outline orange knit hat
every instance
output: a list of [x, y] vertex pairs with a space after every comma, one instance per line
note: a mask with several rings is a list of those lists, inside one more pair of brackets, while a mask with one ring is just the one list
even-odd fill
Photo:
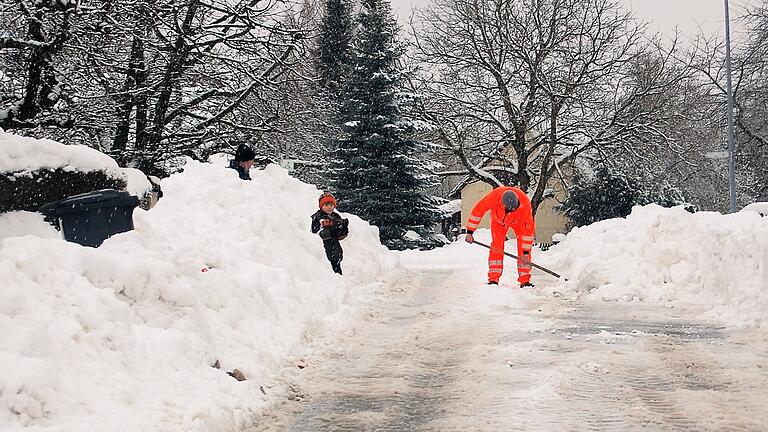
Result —
[[329, 192], [325, 192], [320, 196], [319, 201], [319, 206], [321, 209], [323, 205], [327, 203], [332, 203], [335, 207], [336, 205], [336, 200], [334, 196]]

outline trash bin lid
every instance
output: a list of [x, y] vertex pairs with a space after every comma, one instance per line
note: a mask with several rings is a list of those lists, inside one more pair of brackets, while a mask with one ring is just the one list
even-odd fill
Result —
[[59, 214], [63, 212], [78, 211], [85, 210], [90, 208], [106, 206], [125, 206], [134, 204], [138, 205], [138, 198], [125, 191], [120, 191], [109, 189], [104, 189], [76, 195], [61, 200], [41, 206], [40, 211], [47, 214]]

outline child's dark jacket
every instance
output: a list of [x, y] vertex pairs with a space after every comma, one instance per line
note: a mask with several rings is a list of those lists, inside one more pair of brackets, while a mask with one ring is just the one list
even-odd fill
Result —
[[[348, 220], [341, 217], [338, 213], [334, 212], [327, 214], [321, 210], [319, 210], [311, 216], [312, 220], [311, 229], [312, 233], [319, 233], [320, 236], [325, 242], [333, 239], [340, 240], [346, 237], [349, 233], [348, 226]], [[323, 221], [330, 221], [330, 223], [323, 223]]]

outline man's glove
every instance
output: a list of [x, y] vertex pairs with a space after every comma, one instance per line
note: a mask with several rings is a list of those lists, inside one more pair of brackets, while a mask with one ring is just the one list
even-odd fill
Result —
[[473, 234], [468, 232], [466, 235], [465, 240], [468, 243], [473, 243], [474, 241]]

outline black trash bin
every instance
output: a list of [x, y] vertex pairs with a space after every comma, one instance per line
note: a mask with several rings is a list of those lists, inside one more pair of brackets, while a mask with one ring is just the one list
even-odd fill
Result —
[[129, 231], [134, 229], [132, 217], [133, 211], [139, 204], [139, 198], [131, 195], [127, 192], [106, 189], [73, 196], [57, 202], [47, 204], [39, 210], [49, 217], [58, 220], [58, 224], [66, 240], [86, 246], [97, 247], [105, 240], [114, 234]]

